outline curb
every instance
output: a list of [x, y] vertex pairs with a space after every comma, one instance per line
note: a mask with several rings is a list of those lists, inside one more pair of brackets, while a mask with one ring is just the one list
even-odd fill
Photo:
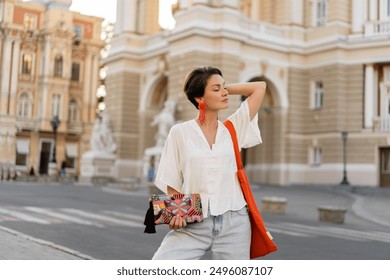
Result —
[[1, 226], [0, 225], [0, 230], [7, 233], [24, 239], [30, 241], [34, 242], [41, 245], [49, 247], [54, 249], [77, 257], [83, 260], [94, 260], [94, 258], [90, 256], [77, 251], [60, 245], [52, 242], [33, 237], [14, 230]]

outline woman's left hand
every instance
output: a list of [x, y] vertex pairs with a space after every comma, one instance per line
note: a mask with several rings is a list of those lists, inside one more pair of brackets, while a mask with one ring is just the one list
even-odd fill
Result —
[[187, 226], [187, 224], [184, 218], [180, 216], [174, 216], [170, 222], [169, 224], [169, 228], [175, 230], [179, 230]]

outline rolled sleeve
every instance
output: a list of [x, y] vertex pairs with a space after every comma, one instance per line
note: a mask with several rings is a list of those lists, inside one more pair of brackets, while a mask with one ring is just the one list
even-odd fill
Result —
[[179, 151], [180, 147], [180, 137], [178, 128], [174, 126], [170, 131], [166, 142], [161, 155], [160, 160], [157, 171], [156, 178], [154, 182], [159, 189], [165, 193], [167, 193], [167, 186], [169, 186], [180, 192], [182, 187], [182, 176], [180, 160], [180, 155]]
[[254, 116], [252, 120], [250, 120], [249, 108], [247, 99], [245, 100], [233, 115], [228, 118], [233, 124], [235, 128], [237, 135], [238, 143], [240, 148], [247, 148], [252, 147], [261, 143], [262, 143], [261, 133], [258, 124], [258, 113]]

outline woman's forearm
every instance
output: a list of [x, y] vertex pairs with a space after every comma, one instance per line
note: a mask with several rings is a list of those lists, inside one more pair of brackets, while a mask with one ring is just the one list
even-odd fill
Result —
[[265, 95], [266, 89], [266, 83], [262, 81], [258, 82], [252, 82], [244, 83], [230, 84], [226, 85], [226, 89], [229, 94], [236, 95], [242, 95], [248, 97], [248, 103], [250, 114], [251, 121], [259, 110]]
[[260, 82], [254, 82], [240, 83], [230, 84], [226, 85], [226, 90], [227, 90], [229, 94], [237, 95], [241, 95], [249, 97], [251, 95], [256, 92], [265, 92], [266, 87], [266, 83], [262, 81], [258, 81]]

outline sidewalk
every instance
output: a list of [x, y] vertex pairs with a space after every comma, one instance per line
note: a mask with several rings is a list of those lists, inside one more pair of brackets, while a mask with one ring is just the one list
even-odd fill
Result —
[[78, 252], [47, 241], [31, 237], [4, 227], [0, 227], [0, 260], [79, 260], [92, 259], [91, 257]]
[[[318, 214], [317, 210], [318, 206], [329, 205], [342, 207], [348, 209], [346, 218], [346, 222], [353, 224], [368, 221], [390, 228], [390, 189], [366, 187], [348, 186], [290, 186], [286, 187], [274, 186], [266, 186], [252, 185], [253, 191], [260, 208], [261, 198], [268, 196], [275, 197], [283, 197], [287, 199], [286, 215], [291, 215], [303, 219], [314, 221], [318, 221]], [[4, 227], [0, 226], [0, 260], [74, 260], [93, 259], [93, 258], [68, 248], [46, 241], [28, 236]], [[101, 189], [120, 195], [138, 196], [147, 198], [150, 195], [148, 187], [139, 188], [128, 190], [122, 188], [118, 185], [110, 185]]]
[[380, 225], [385, 226], [390, 228], [390, 188], [380, 188], [356, 186], [334, 185], [329, 186], [311, 185], [295, 185], [286, 187], [274, 186], [264, 186], [252, 185], [256, 199], [260, 202], [262, 197], [269, 196], [283, 197], [287, 199], [287, 208], [288, 213], [307, 219], [318, 221], [318, 215], [317, 208], [320, 206], [330, 205], [349, 209], [345, 220], [353, 223], [361, 221], [361, 219]]

